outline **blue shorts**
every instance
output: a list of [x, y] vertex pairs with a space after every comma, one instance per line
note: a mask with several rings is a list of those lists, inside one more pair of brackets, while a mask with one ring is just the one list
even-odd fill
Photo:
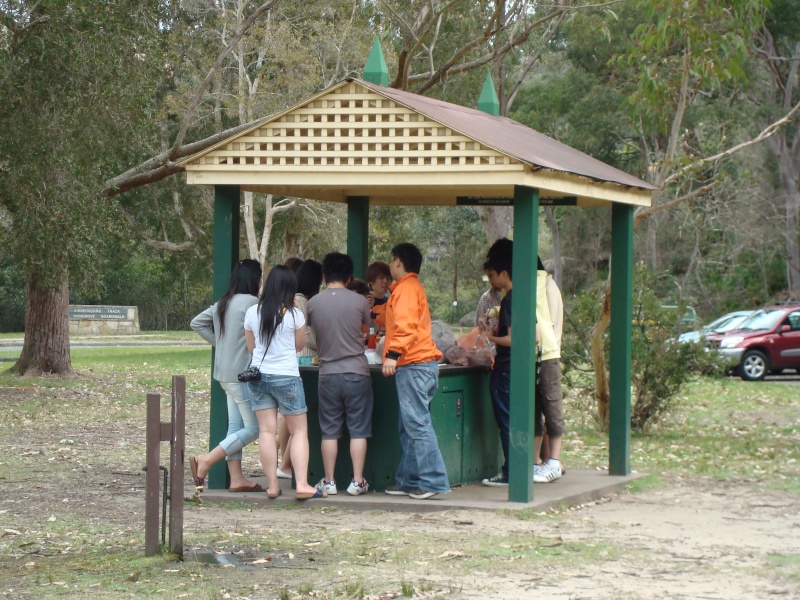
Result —
[[277, 408], [282, 415], [299, 415], [307, 412], [303, 385], [300, 376], [274, 375], [261, 373], [261, 381], [248, 382], [245, 387], [245, 395], [250, 401], [254, 411]]

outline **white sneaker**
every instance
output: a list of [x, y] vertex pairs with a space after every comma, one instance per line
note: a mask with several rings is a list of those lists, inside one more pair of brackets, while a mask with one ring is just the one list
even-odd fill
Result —
[[279, 468], [277, 468], [277, 477], [283, 479], [291, 479], [292, 477], [292, 473], [290, 472], [288, 473], [283, 471]]
[[369, 485], [365, 479], [360, 483], [354, 480], [353, 479], [347, 489], [347, 493], [351, 495], [356, 496], [365, 494], [369, 490]]
[[534, 483], [548, 483], [556, 480], [561, 477], [561, 473], [560, 466], [553, 466], [549, 464], [540, 465], [535, 465], [534, 469], [533, 478]]
[[328, 495], [334, 495], [338, 494], [335, 480], [326, 481], [323, 477], [316, 485], [315, 488], [320, 491], [325, 493]]

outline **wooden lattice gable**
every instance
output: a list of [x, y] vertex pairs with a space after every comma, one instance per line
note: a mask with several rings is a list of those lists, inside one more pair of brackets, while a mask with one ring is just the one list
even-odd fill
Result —
[[188, 171], [226, 171], [243, 172], [262, 171], [311, 172], [318, 174], [326, 172], [371, 172], [470, 171], [522, 171], [524, 167], [522, 163], [410, 108], [404, 106], [353, 81], [346, 81], [324, 93], [237, 136], [200, 155], [193, 157], [183, 165]]

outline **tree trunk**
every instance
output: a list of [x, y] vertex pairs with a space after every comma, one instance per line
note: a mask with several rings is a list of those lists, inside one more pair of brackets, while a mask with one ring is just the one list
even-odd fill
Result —
[[558, 225], [555, 216], [555, 212], [553, 207], [547, 206], [544, 211], [546, 222], [550, 230], [552, 243], [553, 257], [553, 277], [559, 289], [563, 289], [562, 283], [563, 281], [563, 269], [560, 236]]
[[595, 376], [597, 405], [601, 431], [606, 431], [609, 421], [610, 392], [604, 350], [604, 335], [610, 323], [610, 273], [609, 281], [606, 287], [601, 315], [591, 332], [591, 350]]
[[243, 194], [243, 211], [245, 224], [247, 244], [249, 257], [252, 259], [262, 261], [259, 253], [258, 242], [256, 235], [254, 220], [254, 211], [253, 192], [245, 191]]
[[789, 294], [789, 298], [793, 300], [800, 300], [800, 242], [798, 239], [798, 226], [800, 223], [800, 191], [796, 187], [792, 193], [787, 193], [786, 206], [786, 239], [787, 261], [787, 278]]
[[476, 211], [479, 216], [490, 247], [496, 240], [507, 236], [513, 225], [513, 208], [500, 206], [487, 206], [485, 207], [476, 207]]
[[800, 223], [800, 187], [796, 167], [791, 153], [787, 151], [781, 156], [775, 156], [778, 162], [780, 177], [785, 195], [785, 228], [786, 233], [785, 240], [787, 271], [787, 283], [789, 299], [800, 300], [800, 241], [798, 237], [798, 227]]
[[54, 288], [47, 288], [40, 286], [37, 278], [34, 274], [28, 277], [26, 287], [25, 338], [20, 358], [11, 370], [25, 376], [37, 376], [45, 373], [63, 375], [73, 374], [70, 357], [69, 334], [69, 317], [68, 313], [69, 297], [67, 273], [63, 271], [60, 275], [60, 280]]

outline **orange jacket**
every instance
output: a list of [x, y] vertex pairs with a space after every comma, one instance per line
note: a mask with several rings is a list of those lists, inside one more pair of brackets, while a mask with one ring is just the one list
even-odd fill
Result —
[[385, 321], [386, 332], [384, 358], [391, 358], [397, 353], [397, 366], [438, 360], [442, 356], [432, 340], [430, 314], [425, 291], [416, 273], [407, 273], [390, 287], [391, 294], [383, 312], [379, 317], [381, 321]]

